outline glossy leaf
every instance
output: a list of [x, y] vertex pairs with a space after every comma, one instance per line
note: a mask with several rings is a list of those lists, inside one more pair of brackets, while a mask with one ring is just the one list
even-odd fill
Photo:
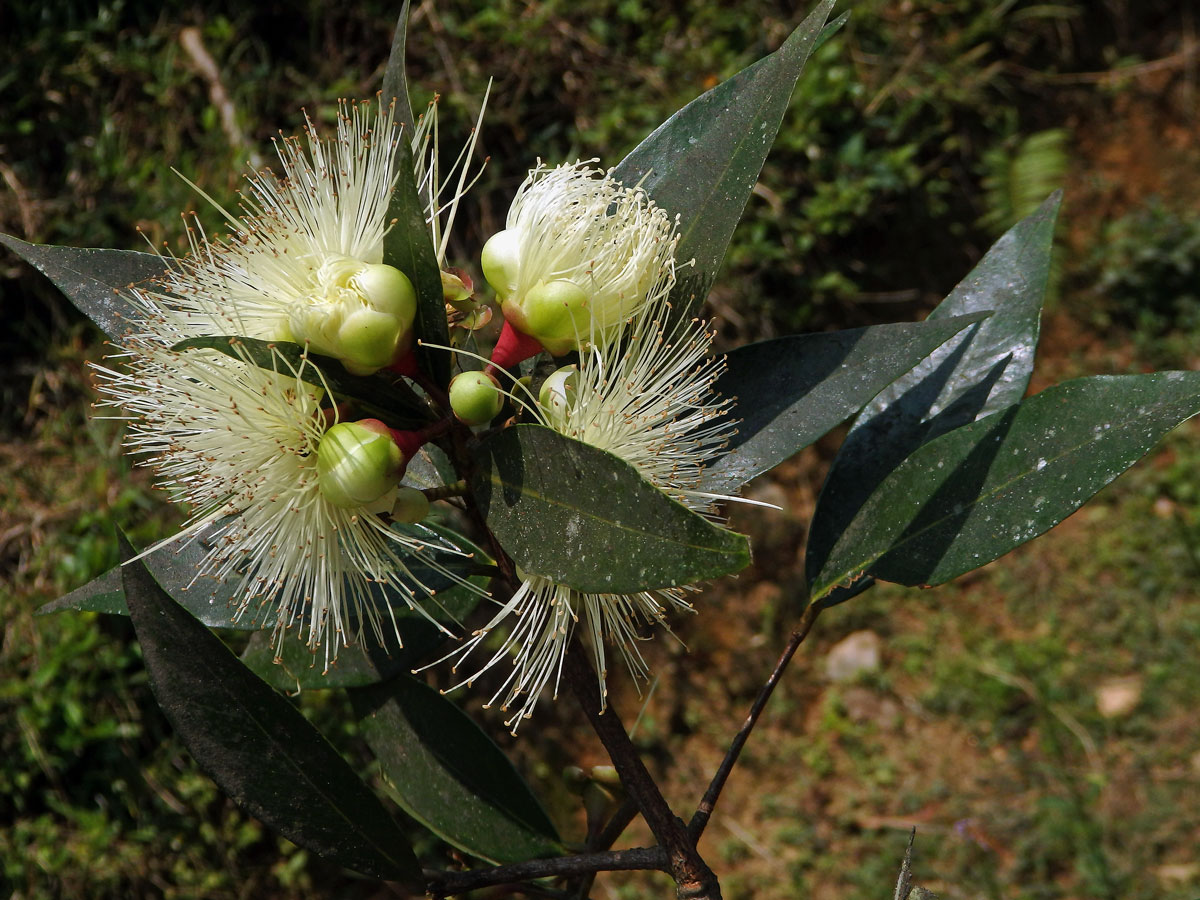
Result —
[[814, 599], [865, 574], [908, 585], [936, 585], [983, 565], [1050, 529], [1141, 458], [1169, 430], [1200, 411], [1200, 372], [1162, 372], [1149, 375], [1081, 378], [1048, 389], [1016, 405], [944, 435], [922, 446], [880, 484], [842, 535], [813, 584]]
[[[419, 341], [445, 346], [450, 344], [440, 269], [425, 216], [424, 205], [415, 185], [410, 133], [401, 136], [396, 149], [398, 177], [391, 196], [387, 213], [388, 223], [395, 223], [384, 239], [383, 262], [404, 272], [411, 279], [417, 295], [415, 331]], [[448, 385], [450, 378], [450, 358], [448, 352], [420, 345], [416, 347], [418, 363], [423, 371], [440, 386]]]
[[[369, 376], [353, 375], [336, 359], [308, 352], [305, 346], [291, 342], [263, 340], [231, 335], [188, 338], [173, 345], [172, 350], [212, 349], [238, 360], [248, 360], [261, 368], [287, 374], [295, 372], [307, 383], [329, 389], [342, 398], [353, 398], [368, 407], [363, 411], [383, 413], [389, 425], [398, 428], [418, 428], [429, 423], [430, 412], [398, 376], [383, 371]], [[286, 362], [286, 366], [280, 366], [280, 358]], [[306, 359], [312, 365], [301, 366]]]
[[824, 27], [835, 0], [823, 0], [776, 52], [770, 54], [683, 107], [638, 145], [614, 170], [614, 177], [627, 186], [640, 184], [662, 209], [681, 218], [677, 261], [696, 260], [693, 266], [680, 269], [672, 297], [683, 316], [695, 310], [704, 299], [720, 267], [733, 232], [777, 134], [797, 80]]
[[402, 137], [411, 143], [415, 127], [415, 123], [407, 81], [406, 66], [406, 35], [410, 12], [410, 0], [404, 0], [397, 22], [389, 56], [384, 73], [382, 89], [382, 99], [385, 104], [394, 99], [396, 104], [395, 111], [395, 120], [403, 126]]
[[[1062, 195], [1055, 193], [1035, 212], [1002, 236], [980, 262], [928, 318], [932, 321], [988, 310], [992, 316], [942, 345], [910, 372], [893, 382], [863, 409], [853, 425], [824, 484], [812, 522], [807, 553], [807, 571], [810, 582], [822, 568], [833, 545], [880, 482], [918, 447], [939, 435], [1019, 401], [1027, 387], [1032, 369], [1050, 264], [1054, 226]], [[869, 586], [870, 581], [860, 581], [849, 595], [834, 594], [826, 604], [839, 602]]]
[[400, 677], [388, 682], [350, 692], [361, 730], [379, 761], [381, 774], [390, 795], [411, 816], [450, 843], [471, 854], [495, 863], [514, 862], [563, 853], [555, 829], [527, 785], [501, 750], [458, 707], [435, 690], [409, 677]]
[[[262, 626], [251, 613], [234, 622], [234, 586], [221, 584], [210, 578], [196, 579], [196, 572], [210, 547], [201, 536], [193, 540], [177, 538], [143, 557], [142, 561], [159, 585], [178, 603], [208, 627], [255, 630]], [[116, 566], [93, 581], [39, 608], [37, 614], [47, 614], [65, 610], [90, 611], [114, 614], [128, 615], [122, 584], [121, 566]]]
[[0, 234], [0, 242], [42, 272], [82, 312], [86, 315], [110, 338], [118, 340], [128, 328], [128, 324], [136, 315], [136, 309], [122, 293], [131, 286], [164, 275], [168, 266], [155, 254], [121, 250], [76, 248], [63, 246], [31, 244], [8, 235]]
[[[123, 568], [124, 589], [155, 697], [185, 745], [200, 764], [237, 805], [299, 845], [338, 864], [378, 878], [420, 883], [420, 870], [405, 837], [379, 801], [343, 759], [288, 701], [248, 671], [214, 634], [170, 599], [140, 562]], [[126, 557], [133, 553], [122, 541]]]
[[706, 469], [703, 488], [718, 493], [731, 493], [757, 475], [773, 468], [823, 435], [865, 405], [873, 396], [962, 329], [983, 319], [987, 314], [978, 314], [918, 323], [899, 323], [842, 331], [785, 337], [740, 347], [726, 354], [726, 370], [714, 386], [716, 393], [735, 401], [725, 414], [739, 424], [728, 451]]
[[747, 538], [713, 524], [647, 483], [633, 467], [613, 455], [535, 424], [506, 428], [483, 441], [474, 455], [476, 469], [471, 486], [484, 517], [504, 548], [524, 570], [588, 593], [625, 593], [688, 584], [740, 570], [750, 563]]
[[[212, 546], [202, 533], [193, 540], [181, 537], [167, 543], [145, 556], [142, 560], [158, 583], [173, 600], [208, 627], [254, 631], [273, 627], [275, 607], [270, 604], [250, 608], [235, 620], [239, 582], [233, 577], [223, 584], [208, 576], [197, 578], [196, 574]], [[84, 586], [39, 608], [37, 614], [48, 614], [69, 609], [127, 615], [128, 611], [120, 585], [120, 570], [118, 566]], [[447, 552], [437, 552], [434, 557], [440, 566], [463, 577], [470, 575], [477, 565], [489, 562], [485, 554], [461, 537], [445, 529], [435, 529], [420, 525], [395, 526], [434, 546], [444, 544]], [[436, 592], [446, 592], [455, 585], [454, 581], [414, 558], [411, 562], [412, 575], [422, 585]], [[388, 606], [399, 612], [407, 610], [407, 603], [398, 595], [378, 587], [372, 598], [386, 618]], [[451, 552], [455, 545], [475, 555], [464, 556]]]
[[[326, 672], [323, 652], [312, 652], [302, 634], [291, 631], [281, 637], [279, 647], [272, 646], [272, 632], [261, 630], [252, 635], [240, 659], [248, 668], [273, 687], [288, 691], [340, 688], [368, 685], [411, 671], [446, 643], [448, 635], [421, 613], [406, 608], [402, 598], [394, 597], [395, 625], [386, 616], [381, 619], [381, 641], [369, 632], [351, 646], [341, 649], [336, 660]], [[452, 632], [461, 633], [461, 624], [482, 599], [488, 579], [477, 576], [472, 579], [477, 591], [459, 585], [437, 594], [438, 607], [429, 611]]]

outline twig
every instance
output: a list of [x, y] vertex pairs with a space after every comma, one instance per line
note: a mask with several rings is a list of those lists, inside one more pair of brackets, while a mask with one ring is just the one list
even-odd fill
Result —
[[678, 896], [692, 898], [720, 898], [720, 892], [715, 876], [698, 853], [685, 825], [671, 810], [645, 766], [614, 709], [602, 710], [596, 673], [584, 655], [580, 644], [574, 643], [567, 652], [564, 669], [564, 676], [613, 762], [625, 788], [636, 803], [659, 844], [666, 852], [672, 876], [677, 883]]
[[810, 603], [778, 661], [774, 670], [759, 692], [742, 727], [734, 738], [689, 824], [688, 831], [693, 840], [698, 841], [708, 823], [716, 803], [749, 736], [792, 657], [811, 629], [821, 609], [818, 603]]
[[427, 891], [435, 897], [443, 897], [489, 886], [517, 883], [536, 878], [569, 876], [601, 871], [642, 870], [668, 870], [667, 856], [660, 847], [580, 854], [573, 856], [535, 860], [461, 872], [425, 871]]
[[[606, 851], [612, 846], [636, 816], [638, 812], [637, 804], [632, 799], [627, 797], [609, 820], [589, 844], [589, 849], [595, 851]], [[595, 878], [595, 871], [587, 874], [581, 879], [578, 889], [573, 893], [577, 900], [587, 900]]]

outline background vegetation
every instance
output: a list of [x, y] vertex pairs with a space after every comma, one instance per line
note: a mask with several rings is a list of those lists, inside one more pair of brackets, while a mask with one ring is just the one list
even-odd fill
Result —
[[[707, 836], [728, 897], [885, 897], [912, 824], [919, 825], [917, 879], [948, 898], [1195, 897], [1200, 890], [1200, 809], [1180, 800], [1200, 788], [1199, 670], [1198, 430], [1189, 428], [1050, 536], [955, 584], [929, 593], [880, 587], [822, 619], [752, 742]], [[990, 240], [1058, 185], [1066, 186], [1057, 297], [1044, 329], [1042, 378], [1196, 365], [1200, 301], [1200, 156], [1195, 96], [1200, 47], [1188, 5], [1165, 1], [861, 0], [848, 25], [811, 60], [710, 302], [723, 336], [738, 339], [919, 317], [966, 273]], [[113, 523], [141, 522], [147, 539], [178, 519], [120, 458], [117, 423], [90, 420], [87, 362], [104, 356], [98, 333], [28, 267], [0, 257], [0, 579], [0, 885], [17, 897], [235, 897], [368, 896], [367, 889], [247, 820], [198, 771], [154, 706], [127, 620], [77, 615], [32, 618], [36, 607], [114, 563]], [[0, 9], [0, 229], [34, 241], [141, 249], [146, 238], [180, 247], [177, 215], [198, 201], [170, 167], [230, 202], [246, 159], [269, 160], [272, 134], [297, 130], [301, 108], [328, 123], [337, 97], [370, 97], [378, 86], [398, 6], [390, 3], [55, 2]], [[458, 262], [500, 225], [511, 191], [534, 161], [596, 156], [611, 165], [672, 110], [777, 45], [802, 15], [789, 4], [572, 0], [477, 3], [415, 3], [409, 50], [417, 100], [442, 91], [445, 146], [462, 142], [494, 77], [480, 145], [492, 159], [460, 222]], [[690, 651], [663, 639], [649, 649], [661, 678], [643, 701], [618, 679], [619, 699], [673, 800], [696, 796], [795, 618], [804, 529], [832, 444], [819, 444], [750, 490], [785, 507], [782, 513], [735, 512], [734, 525], [754, 535], [756, 568], [714, 590], [677, 632]], [[557, 771], [603, 758], [567, 702], [543, 710], [514, 747], [567, 824], [578, 812]], [[867, 629], [880, 640], [880, 665], [834, 681], [826, 664], [841, 639]], [[357, 752], [334, 697], [311, 691], [297, 702]], [[593, 896], [632, 898], [660, 894], [665, 885], [613, 875], [600, 879]]]

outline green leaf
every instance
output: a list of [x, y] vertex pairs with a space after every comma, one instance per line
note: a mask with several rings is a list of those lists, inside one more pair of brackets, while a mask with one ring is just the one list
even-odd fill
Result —
[[[177, 603], [208, 627], [252, 631], [275, 627], [275, 607], [270, 604], [251, 607], [235, 621], [239, 579], [232, 575], [224, 584], [206, 576], [198, 579], [196, 573], [213, 546], [207, 531], [192, 538], [178, 537], [143, 557], [142, 561], [160, 586]], [[120, 567], [119, 565], [86, 585], [39, 608], [37, 614], [48, 614], [69, 609], [128, 615], [120, 580]], [[478, 564], [489, 562], [487, 555], [465, 539], [446, 529], [414, 525], [392, 526], [433, 545], [442, 542], [447, 552], [436, 553], [434, 558], [440, 567], [465, 578]], [[437, 602], [458, 583], [416, 558], [409, 560], [412, 576], [422, 585], [437, 593]], [[399, 614], [407, 611], [407, 603], [397, 591], [378, 586], [371, 599], [385, 619], [392, 608]], [[449, 551], [456, 546], [472, 554], [469, 558]]]
[[[240, 659], [248, 668], [273, 687], [288, 691], [353, 687], [371, 684], [411, 671], [444, 645], [447, 635], [420, 613], [406, 608], [402, 599], [395, 597], [392, 604], [395, 611], [395, 628], [386, 614], [381, 618], [382, 644], [369, 631], [353, 645], [341, 650], [334, 664], [325, 672], [323, 653], [310, 650], [302, 634], [290, 631], [281, 637], [278, 651], [272, 645], [272, 633], [261, 630], [252, 635]], [[463, 586], [456, 586], [437, 594], [438, 608], [429, 610], [437, 619], [453, 629], [456, 624], [461, 624], [482, 599], [489, 579], [478, 576], [471, 579], [478, 591]]]
[[[379, 878], [420, 884], [420, 869], [404, 835], [381, 804], [338, 753], [291, 704], [247, 670], [216, 636], [166, 595], [140, 561], [123, 568], [124, 588], [154, 695], [178, 734], [195, 758], [237, 805], [301, 846], [340, 865]], [[132, 551], [122, 538], [124, 557], [132, 557]]]
[[836, 0], [824, 0], [777, 50], [686, 105], [640, 143], [614, 170], [614, 177], [627, 186], [640, 184], [658, 205], [673, 216], [680, 215], [680, 238], [676, 254], [677, 261], [696, 260], [693, 267], [680, 269], [672, 297], [681, 315], [689, 315], [704, 299], [720, 267], [732, 235], [782, 121], [796, 83]]
[[[255, 630], [263, 626], [252, 612], [237, 621], [233, 621], [235, 584], [221, 584], [210, 578], [196, 579], [196, 572], [211, 546], [201, 534], [194, 539], [177, 538], [143, 557], [141, 561], [161, 587], [178, 603], [206, 626], [242, 630]], [[39, 608], [36, 614], [43, 615], [66, 610], [89, 611], [113, 614], [128, 615], [121, 575], [122, 567], [118, 565], [91, 582]]]
[[[302, 345], [290, 342], [261, 340], [247, 337], [223, 335], [188, 338], [173, 345], [172, 350], [213, 349], [238, 360], [247, 360], [264, 369], [280, 372], [280, 357], [288, 364], [282, 370], [286, 375], [296, 371], [304, 382], [321, 387], [327, 387], [340, 397], [357, 400], [373, 411], [381, 413], [391, 427], [414, 429], [429, 424], [431, 412], [404, 383], [401, 377], [384, 371], [368, 376], [353, 375], [336, 359], [311, 353]], [[312, 365], [301, 367], [306, 358]]]
[[630, 464], [604, 451], [534, 424], [506, 428], [482, 441], [475, 452], [472, 491], [489, 526], [514, 561], [526, 571], [588, 593], [624, 593], [689, 584], [737, 571], [750, 563], [747, 538], [713, 524], [645, 481]]
[[120, 250], [76, 248], [63, 246], [31, 244], [6, 234], [0, 234], [0, 242], [35, 267], [54, 283], [66, 297], [110, 338], [117, 340], [127, 329], [130, 321], [137, 318], [136, 308], [123, 294], [130, 286], [161, 276], [169, 269], [166, 263], [156, 254]]
[[564, 852], [553, 826], [534, 795], [503, 752], [457, 706], [431, 688], [411, 678], [399, 677], [389, 682], [350, 692], [362, 733], [379, 760], [381, 774], [389, 793], [408, 814], [451, 844], [482, 859], [497, 863], [524, 861], [531, 858], [558, 855]]
[[[390, 199], [387, 215], [388, 223], [395, 223], [384, 239], [383, 262], [403, 271], [413, 283], [418, 299], [415, 327], [417, 336], [422, 342], [449, 346], [449, 336], [440, 269], [425, 216], [424, 206], [415, 185], [410, 133], [401, 136], [396, 149], [398, 177]], [[450, 357], [447, 351], [418, 345], [416, 349], [419, 366], [438, 386], [446, 387], [450, 379]]]
[[127, 615], [128, 611], [125, 604], [120, 567], [115, 566], [86, 584], [38, 608], [34, 615], [44, 615], [66, 610], [85, 611], [109, 614]]
[[410, 0], [405, 0], [398, 18], [389, 56], [384, 73], [382, 91], [382, 98], [385, 104], [395, 98], [395, 120], [403, 126], [402, 139], [411, 142], [415, 127], [415, 119], [413, 114], [407, 80], [405, 59], [406, 53], [406, 34], [410, 11]]
[[[882, 480], [918, 447], [939, 435], [1016, 403], [1024, 395], [1032, 370], [1049, 270], [1055, 221], [1062, 196], [1055, 193], [1035, 213], [1009, 230], [928, 318], [932, 321], [983, 311], [993, 312], [987, 320], [942, 345], [910, 372], [895, 381], [865, 407], [855, 421], [825, 481], [811, 525], [806, 565], [810, 582], [821, 569], [838, 538]], [[828, 598], [827, 605], [843, 601], [871, 585], [862, 579], [847, 596], [841, 593]]]
[[937, 438], [916, 451], [880, 484], [846, 529], [813, 583], [814, 599], [865, 574], [906, 585], [936, 585], [985, 564], [1055, 526], [1148, 452], [1166, 432], [1200, 411], [1200, 372], [1162, 372], [1145, 375], [1084, 377], [1048, 389], [1020, 403]]
[[726, 355], [726, 369], [714, 386], [715, 393], [735, 400], [725, 415], [739, 423], [728, 450], [706, 470], [702, 487], [716, 493], [732, 493], [752, 478], [771, 469], [828, 432], [937, 347], [969, 325], [986, 318], [986, 312], [920, 323], [899, 323], [835, 332], [793, 336], [760, 342], [735, 349]]

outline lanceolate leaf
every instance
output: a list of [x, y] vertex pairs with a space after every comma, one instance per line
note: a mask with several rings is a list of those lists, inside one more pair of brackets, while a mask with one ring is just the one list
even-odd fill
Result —
[[[440, 269], [425, 216], [423, 203], [415, 185], [412, 154], [409, 144], [413, 135], [409, 132], [401, 135], [396, 151], [398, 177], [390, 200], [387, 214], [388, 222], [395, 223], [384, 239], [383, 262], [399, 269], [409, 277], [415, 288], [418, 301], [415, 328], [417, 337], [424, 342], [448, 347], [449, 339]], [[450, 377], [450, 358], [446, 351], [417, 345], [416, 352], [421, 369], [440, 386], [448, 385]]]
[[394, 98], [396, 105], [395, 120], [403, 125], [402, 137], [411, 143], [414, 129], [414, 119], [407, 81], [405, 60], [406, 52], [406, 34], [410, 11], [410, 0], [405, 0], [398, 18], [388, 61], [384, 72], [382, 100], [386, 104]]
[[[827, 477], [812, 522], [807, 553], [807, 570], [810, 581], [821, 570], [834, 543], [880, 482], [918, 447], [939, 435], [1017, 402], [1024, 394], [1031, 374], [1050, 263], [1054, 224], [1062, 197], [1055, 193], [1038, 211], [1009, 230], [928, 318], [934, 320], [991, 310], [991, 317], [943, 344], [910, 372], [895, 381], [866, 406], [858, 416]], [[827, 604], [849, 598], [841, 593], [828, 597]], [[859, 581], [850, 596], [870, 585], [869, 581]]]
[[938, 584], [976, 568], [1050, 529], [1141, 458], [1166, 432], [1200, 411], [1200, 372], [1163, 372], [1136, 376], [1082, 378], [1052, 387], [1018, 404], [939, 437], [920, 448], [879, 485], [840, 538], [812, 585], [814, 600], [864, 574], [908, 585]]
[[453, 845], [483, 859], [496, 863], [513, 862], [563, 853], [554, 828], [531, 791], [501, 750], [455, 705], [432, 688], [403, 675], [391, 681], [350, 692], [362, 732], [378, 759], [387, 790], [407, 813]]
[[[197, 572], [213, 545], [204, 532], [192, 539], [180, 537], [144, 556], [142, 560], [157, 582], [173, 600], [208, 627], [255, 631], [274, 626], [275, 605], [252, 605], [239, 617], [235, 618], [239, 595], [239, 578], [231, 575], [225, 583], [208, 576], [197, 577]], [[48, 614], [68, 609], [126, 615], [128, 611], [121, 585], [120, 565], [118, 566], [86, 585], [39, 608], [37, 614]], [[479, 564], [488, 562], [486, 555], [463, 538], [445, 529], [395, 525], [434, 547], [444, 543], [447, 552], [432, 551], [439, 566], [465, 577]], [[423, 601], [440, 614], [439, 604], [456, 582], [415, 558], [410, 560], [412, 577], [423, 586], [436, 592], [436, 598]], [[396, 591], [378, 586], [372, 598], [386, 620], [388, 606], [399, 612], [407, 611], [407, 601]], [[462, 599], [455, 599], [446, 619], [455, 620]], [[449, 551], [456, 546], [474, 555], [465, 556]]]
[[616, 168], [613, 175], [628, 187], [641, 184], [652, 199], [670, 215], [680, 215], [680, 239], [676, 257], [681, 263], [694, 258], [695, 266], [681, 269], [673, 295], [677, 309], [685, 316], [701, 304], [722, 262], [731, 237], [777, 133], [799, 75], [814, 48], [835, 0], [824, 0], [778, 49], [683, 107], [638, 145]]
[[718, 394], [735, 400], [725, 415], [739, 423], [729, 449], [705, 473], [703, 489], [719, 493], [731, 493], [755, 476], [769, 470], [819, 438], [864, 405], [881, 390], [962, 329], [987, 317], [985, 312], [971, 315], [918, 323], [901, 323], [834, 332], [792, 336], [742, 346], [726, 354], [727, 368], [713, 388]]
[[[304, 346], [295, 343], [226, 335], [190, 338], [173, 345], [172, 350], [213, 349], [237, 359], [247, 359], [262, 368], [287, 374], [297, 373], [302, 380], [319, 387], [327, 387], [341, 398], [353, 398], [369, 408], [363, 411], [383, 413], [390, 426], [400, 428], [417, 428], [429, 422], [430, 412], [398, 376], [383, 372], [368, 376], [353, 375], [346, 371], [340, 361], [308, 352]], [[303, 365], [306, 359], [312, 364]], [[281, 365], [280, 358], [287, 364]]]
[[751, 561], [745, 537], [712, 524], [644, 481], [633, 467], [609, 453], [536, 425], [522, 425], [504, 429], [483, 441], [474, 456], [476, 470], [471, 486], [488, 524], [505, 549], [524, 570], [587, 593], [627, 593], [687, 584], [740, 570]]
[[55, 284], [70, 301], [112, 339], [118, 339], [129, 328], [129, 322], [135, 315], [134, 306], [120, 293], [133, 285], [163, 275], [167, 270], [167, 264], [155, 254], [109, 249], [90, 249], [28, 243], [8, 235], [0, 234], [0, 242], [34, 266]]
[[[143, 565], [136, 563], [124, 567], [124, 588], [155, 696], [174, 728], [200, 764], [238, 805], [291, 840], [338, 864], [375, 877], [420, 884], [420, 870], [405, 837], [380, 803], [343, 759], [289, 702], [248, 671], [212, 633], [165, 594]], [[126, 544], [123, 553], [133, 556]]]

